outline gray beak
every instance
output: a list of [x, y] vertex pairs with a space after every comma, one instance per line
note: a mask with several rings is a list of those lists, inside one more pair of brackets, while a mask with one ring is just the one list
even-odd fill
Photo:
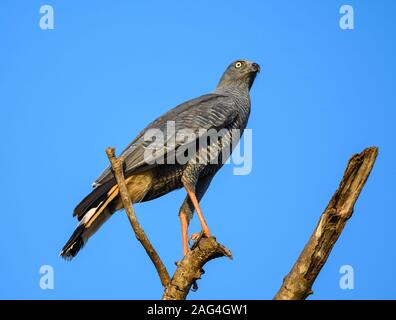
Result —
[[260, 73], [260, 69], [261, 71], [259, 64], [255, 63], [252, 63], [252, 66], [255, 72], [256, 71], [258, 73]]

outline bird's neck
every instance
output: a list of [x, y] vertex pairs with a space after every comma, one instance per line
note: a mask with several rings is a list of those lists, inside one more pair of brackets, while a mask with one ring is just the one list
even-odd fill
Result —
[[248, 86], [244, 85], [222, 85], [221, 83], [216, 87], [215, 92], [215, 93], [222, 94], [230, 95], [243, 96], [249, 96], [249, 90]]
[[244, 124], [243, 125], [244, 128], [245, 126], [250, 113], [250, 100], [249, 89], [246, 87], [232, 86], [220, 87], [218, 86], [215, 91], [214, 93], [228, 96], [232, 98], [234, 100], [235, 104], [241, 112], [242, 119]]

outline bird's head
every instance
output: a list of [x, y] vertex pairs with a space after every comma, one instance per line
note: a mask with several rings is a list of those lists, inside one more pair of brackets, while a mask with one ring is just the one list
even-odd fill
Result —
[[256, 63], [246, 60], [238, 60], [233, 62], [228, 66], [220, 80], [219, 85], [218, 83], [217, 89], [221, 89], [229, 87], [246, 88], [250, 91], [251, 85], [252, 86], [256, 76], [260, 71], [260, 66]]

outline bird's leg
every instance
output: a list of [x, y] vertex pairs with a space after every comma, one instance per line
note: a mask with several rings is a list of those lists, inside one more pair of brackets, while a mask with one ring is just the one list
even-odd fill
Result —
[[181, 211], [179, 216], [180, 218], [182, 234], [182, 240], [183, 252], [183, 256], [187, 254], [188, 250], [188, 223], [186, 215], [184, 211]]
[[184, 186], [187, 192], [196, 211], [198, 215], [199, 220], [205, 237], [210, 237], [211, 234], [204, 217], [199, 205], [199, 203], [195, 194], [186, 184]]

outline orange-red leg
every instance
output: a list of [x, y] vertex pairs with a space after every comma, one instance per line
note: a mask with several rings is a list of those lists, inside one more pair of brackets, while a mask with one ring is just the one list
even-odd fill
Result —
[[186, 255], [188, 251], [188, 223], [186, 215], [183, 211], [181, 211], [179, 216], [180, 216], [181, 227], [182, 231], [182, 241], [183, 251], [183, 255]]
[[194, 192], [192, 192], [186, 185], [185, 188], [190, 198], [197, 213], [202, 229], [203, 232], [206, 237], [210, 237], [210, 231], [208, 227], [202, 212], [200, 208], [199, 203]]

